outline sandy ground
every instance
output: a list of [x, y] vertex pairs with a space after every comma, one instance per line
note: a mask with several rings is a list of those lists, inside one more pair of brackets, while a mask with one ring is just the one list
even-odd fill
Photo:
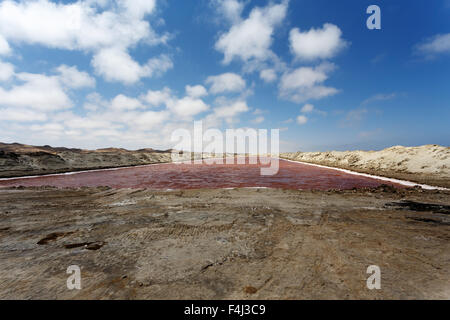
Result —
[[[38, 299], [336, 299], [450, 299], [450, 204], [449, 191], [395, 190], [388, 186], [370, 190], [331, 192], [257, 189], [168, 191], [93, 189], [0, 189], [0, 299]], [[82, 290], [69, 291], [66, 286], [66, 268], [71, 265], [81, 266]], [[378, 265], [381, 269], [381, 290], [368, 290], [366, 285], [368, 265]]]
[[303, 152], [291, 153], [283, 153], [281, 157], [287, 159], [347, 169], [359, 172], [388, 177], [411, 181], [419, 183], [450, 188], [450, 148], [436, 145], [427, 145], [418, 147], [409, 147], [397, 146], [379, 151], [351, 151], [339, 152], [335, 151], [329, 152], [301, 153]]

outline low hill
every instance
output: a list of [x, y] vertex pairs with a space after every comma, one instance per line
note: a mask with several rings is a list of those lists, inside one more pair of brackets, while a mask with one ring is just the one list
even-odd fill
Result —
[[94, 150], [88, 150], [64, 148], [57, 148], [49, 146], [33, 146], [16, 143], [8, 144], [4, 143], [0, 143], [0, 177], [13, 177], [67, 172], [94, 169], [141, 165], [167, 162], [171, 162], [171, 154], [167, 151], [161, 151], [150, 149], [143, 149], [135, 151], [113, 148]]
[[352, 170], [359, 172], [411, 181], [419, 183], [446, 187], [450, 189], [450, 148], [437, 145], [425, 145], [417, 147], [410, 147], [396, 146], [379, 151], [345, 151], [341, 152], [337, 151], [325, 152], [307, 152], [285, 153], [281, 154], [281, 158], [310, 163]]

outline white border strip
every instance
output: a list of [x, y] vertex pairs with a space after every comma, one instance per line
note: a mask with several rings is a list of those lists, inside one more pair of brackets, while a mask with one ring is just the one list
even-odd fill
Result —
[[345, 169], [338, 168], [321, 165], [300, 161], [292, 160], [282, 158], [278, 158], [288, 162], [299, 163], [312, 166], [329, 169], [346, 173], [380, 180], [399, 184], [404, 185], [410, 187], [419, 186], [424, 189], [429, 190], [450, 190], [446, 188], [442, 187], [432, 186], [424, 184], [421, 184], [405, 180], [401, 180], [392, 178], [390, 178], [362, 173]]

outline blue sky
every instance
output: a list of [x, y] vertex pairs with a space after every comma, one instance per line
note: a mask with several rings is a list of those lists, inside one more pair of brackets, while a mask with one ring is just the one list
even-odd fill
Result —
[[[11, 1], [0, 1], [0, 141], [88, 148], [112, 147], [139, 148], [146, 147], [171, 148], [170, 135], [176, 128], [191, 128], [194, 120], [203, 120], [205, 127], [229, 128], [250, 127], [269, 129], [281, 128], [281, 151], [313, 151], [353, 149], [378, 149], [395, 145], [450, 144], [450, 0], [427, 1], [299, 0], [258, 1], [219, 0], [181, 1], [157, 0]], [[366, 8], [374, 3], [381, 8], [381, 30], [368, 30]]]

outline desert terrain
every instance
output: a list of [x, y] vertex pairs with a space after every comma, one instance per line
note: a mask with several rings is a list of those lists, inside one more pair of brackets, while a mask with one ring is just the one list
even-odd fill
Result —
[[[194, 190], [177, 191], [117, 190], [106, 188], [57, 189], [49, 188], [14, 188], [0, 190], [0, 298], [5, 299], [393, 299], [450, 299], [450, 211], [448, 191], [426, 191], [416, 188], [398, 190], [383, 186], [375, 189], [340, 191], [303, 191], [274, 189]], [[71, 265], [81, 266], [82, 289], [70, 291], [66, 286], [66, 268]], [[366, 286], [368, 265], [378, 265], [381, 270], [381, 290], [369, 290]]]

